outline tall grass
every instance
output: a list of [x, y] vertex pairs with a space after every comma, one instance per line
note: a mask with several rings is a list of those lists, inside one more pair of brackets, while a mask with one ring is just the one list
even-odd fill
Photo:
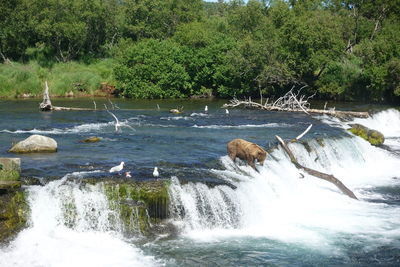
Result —
[[13, 64], [0, 64], [0, 97], [17, 97], [23, 94], [29, 94], [33, 96], [41, 96], [44, 85], [44, 81], [47, 80], [49, 85], [50, 94], [54, 96], [62, 96], [72, 91], [74, 95], [91, 95], [96, 94], [96, 90], [100, 89], [100, 84], [104, 82], [111, 84], [115, 84], [113, 76], [113, 61], [110, 59], [103, 59], [89, 65], [77, 62], [59, 63], [55, 64], [52, 68], [45, 68], [41, 67], [35, 62], [31, 62], [27, 64], [11, 63]]

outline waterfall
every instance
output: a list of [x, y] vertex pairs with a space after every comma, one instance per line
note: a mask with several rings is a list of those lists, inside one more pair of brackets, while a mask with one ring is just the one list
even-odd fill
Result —
[[377, 239], [389, 241], [400, 237], [400, 209], [383, 203], [387, 195], [374, 189], [400, 185], [400, 180], [398, 171], [399, 157], [385, 150], [374, 147], [360, 138], [343, 137], [327, 139], [314, 139], [301, 143], [290, 144], [291, 148], [301, 164], [334, 175], [355, 192], [361, 201], [351, 199], [342, 193], [332, 184], [307, 174], [296, 168], [281, 149], [276, 149], [267, 159], [264, 166], [258, 166], [259, 173], [241, 163], [236, 167], [226, 155], [220, 159], [225, 170], [212, 170], [218, 177], [236, 185], [236, 191], [224, 185], [210, 188], [198, 183], [180, 184], [178, 179], [174, 178], [170, 187], [171, 209], [177, 225], [181, 227], [185, 234], [196, 239], [211, 239], [232, 236], [258, 236], [286, 242], [298, 242], [321, 248], [330, 248], [340, 236], [342, 242], [347, 242], [353, 234], [361, 242]]
[[31, 186], [27, 189], [28, 193], [28, 199], [31, 211], [29, 227], [21, 232], [17, 237], [8, 247], [0, 249], [0, 266], [132, 266], [136, 265], [145, 266], [152, 266], [161, 264], [152, 257], [144, 255], [142, 251], [130, 243], [122, 237], [123, 227], [118, 212], [112, 207], [105, 194], [101, 184], [93, 185], [82, 185], [76, 182], [71, 182], [67, 179], [80, 175], [75, 173], [67, 175], [59, 180], [51, 182], [44, 186]]

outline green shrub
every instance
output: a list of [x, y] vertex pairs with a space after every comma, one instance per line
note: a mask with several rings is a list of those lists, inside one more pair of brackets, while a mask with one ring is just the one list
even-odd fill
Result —
[[125, 96], [135, 98], [180, 98], [190, 95], [192, 86], [190, 82], [190, 77], [185, 68], [185, 51], [178, 44], [171, 41], [160, 41], [152, 39], [148, 39], [137, 43], [128, 47], [119, 57], [118, 63], [114, 69], [115, 77], [117, 81], [117, 85], [122, 91]]

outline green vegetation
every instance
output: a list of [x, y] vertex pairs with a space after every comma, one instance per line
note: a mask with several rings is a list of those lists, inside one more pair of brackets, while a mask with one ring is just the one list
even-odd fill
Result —
[[72, 62], [64, 63], [57, 63], [53, 64], [52, 68], [41, 67], [36, 61], [32, 61], [26, 64], [16, 63], [0, 65], [0, 97], [21, 96], [25, 94], [28, 96], [41, 96], [44, 88], [44, 80], [48, 80], [51, 95], [64, 96], [72, 91], [74, 95], [92, 95], [98, 93], [95, 91], [100, 89], [100, 83], [114, 83], [113, 74], [113, 62], [110, 58], [106, 60], [99, 60], [94, 63], [88, 65], [83, 63]]
[[279, 96], [294, 85], [308, 85], [304, 93], [317, 93], [317, 97], [325, 99], [400, 102], [400, 0], [367, 1], [363, 0], [264, 0], [204, 2], [200, 0], [14, 0], [0, 0], [0, 12], [7, 15], [0, 17], [0, 60], [4, 62], [0, 67], [0, 96], [37, 95], [41, 92], [44, 80], [48, 78], [52, 95], [64, 95], [72, 91], [74, 95], [95, 94], [102, 82], [115, 85], [122, 96], [138, 98], [181, 98], [196, 95], [213, 95], [218, 97], [249, 96]]

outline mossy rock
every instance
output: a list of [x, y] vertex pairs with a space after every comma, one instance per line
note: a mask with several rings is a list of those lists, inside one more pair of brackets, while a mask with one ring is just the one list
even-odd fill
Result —
[[14, 236], [21, 230], [26, 226], [29, 211], [29, 207], [26, 200], [26, 195], [25, 191], [21, 190], [14, 190], [12, 191], [0, 191], [0, 242], [6, 241]]
[[0, 192], [5, 191], [13, 191], [20, 188], [21, 186], [21, 182], [19, 181], [1, 181], [0, 179]]
[[325, 142], [323, 138], [316, 138], [316, 142], [322, 147], [325, 147]]
[[180, 114], [183, 112], [181, 110], [177, 109], [172, 109], [168, 111], [171, 113], [176, 114]]
[[81, 182], [92, 184], [96, 184], [101, 183], [103, 187], [112, 209], [118, 210], [122, 222], [125, 229], [125, 234], [138, 231], [144, 235], [148, 234], [152, 226], [160, 223], [167, 219], [169, 215], [168, 209], [169, 205], [169, 196], [168, 192], [169, 182], [161, 180], [147, 181], [138, 182], [133, 180], [97, 179], [85, 178]]
[[90, 137], [85, 139], [80, 142], [87, 143], [93, 143], [101, 141], [101, 138], [100, 137], [92, 136]]
[[311, 153], [313, 150], [307, 141], [302, 141], [301, 143], [304, 147], [308, 153]]
[[0, 181], [18, 181], [20, 178], [20, 174], [21, 168], [20, 166], [21, 162], [20, 158], [0, 158]]
[[360, 124], [350, 124], [351, 128], [348, 130], [352, 133], [364, 139], [370, 143], [371, 144], [377, 146], [381, 145], [384, 143], [385, 139], [383, 134], [376, 130], [370, 129]]
[[18, 181], [20, 179], [20, 175], [19, 171], [11, 170], [0, 170], [0, 181]]

